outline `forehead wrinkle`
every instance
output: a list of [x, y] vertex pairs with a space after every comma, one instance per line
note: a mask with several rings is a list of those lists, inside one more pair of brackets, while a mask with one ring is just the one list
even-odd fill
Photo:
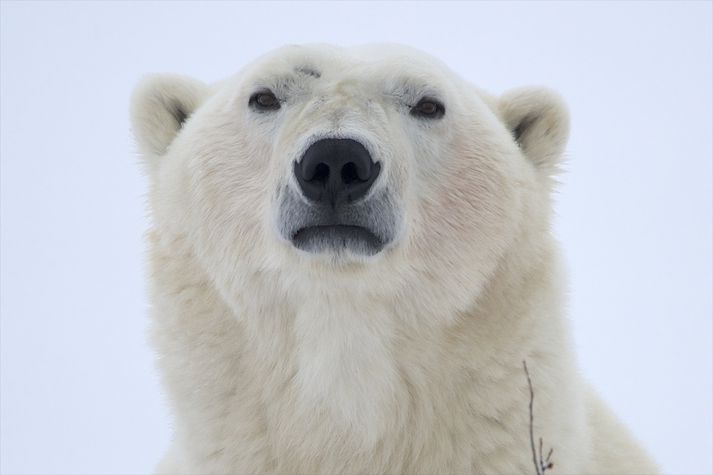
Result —
[[310, 66], [299, 66], [295, 68], [295, 72], [308, 76], [315, 78], [320, 78], [321, 76], [321, 72], [317, 70], [317, 69]]

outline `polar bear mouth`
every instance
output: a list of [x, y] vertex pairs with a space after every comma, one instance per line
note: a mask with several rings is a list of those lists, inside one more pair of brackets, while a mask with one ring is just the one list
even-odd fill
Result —
[[377, 190], [365, 199], [334, 208], [309, 201], [303, 198], [293, 187], [285, 186], [278, 192], [275, 217], [276, 230], [282, 240], [289, 243], [296, 249], [314, 254], [341, 254], [346, 253], [354, 255], [373, 256], [394, 245], [401, 221], [401, 213], [394, 194], [386, 186]]
[[384, 247], [384, 243], [370, 230], [361, 226], [337, 224], [333, 225], [322, 225], [310, 226], [299, 229], [292, 237], [292, 243], [299, 249], [311, 252], [320, 252], [326, 250], [338, 251], [342, 249], [348, 249], [363, 254], [372, 255], [377, 253]]

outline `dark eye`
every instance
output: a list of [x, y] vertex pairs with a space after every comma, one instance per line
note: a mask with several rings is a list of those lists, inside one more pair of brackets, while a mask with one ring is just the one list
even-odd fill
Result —
[[280, 103], [279, 101], [272, 91], [266, 90], [255, 92], [250, 98], [249, 101], [249, 106], [257, 110], [262, 111], [271, 111], [280, 109]]
[[410, 113], [412, 116], [430, 119], [440, 119], [445, 113], [445, 107], [441, 102], [435, 99], [424, 97], [416, 105], [411, 108]]

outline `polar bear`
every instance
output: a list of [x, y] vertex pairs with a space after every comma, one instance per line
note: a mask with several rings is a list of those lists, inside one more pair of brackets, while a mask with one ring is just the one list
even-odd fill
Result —
[[[656, 465], [578, 375], [563, 304], [564, 280], [558, 249], [551, 233], [552, 189], [568, 134], [568, 115], [560, 98], [548, 89], [524, 88], [495, 97], [469, 84], [433, 57], [406, 47], [381, 45], [352, 48], [312, 45], [284, 47], [259, 59], [234, 76], [213, 86], [173, 74], [148, 77], [137, 87], [132, 104], [133, 131], [150, 181], [150, 271], [153, 339], [175, 419], [175, 440], [158, 468], [158, 473], [305, 473], [656, 474]], [[539, 458], [540, 438], [551, 459]], [[534, 397], [530, 411], [529, 374]]]

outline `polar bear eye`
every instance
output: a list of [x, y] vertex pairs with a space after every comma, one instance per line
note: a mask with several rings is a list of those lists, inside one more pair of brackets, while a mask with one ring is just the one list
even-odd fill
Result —
[[257, 110], [262, 111], [269, 111], [276, 110], [280, 108], [280, 102], [271, 90], [263, 90], [255, 93], [250, 97], [249, 102], [249, 106]]
[[423, 97], [416, 105], [411, 108], [410, 113], [413, 116], [431, 119], [438, 119], [444, 116], [445, 110], [444, 106], [440, 101], [427, 97]]

